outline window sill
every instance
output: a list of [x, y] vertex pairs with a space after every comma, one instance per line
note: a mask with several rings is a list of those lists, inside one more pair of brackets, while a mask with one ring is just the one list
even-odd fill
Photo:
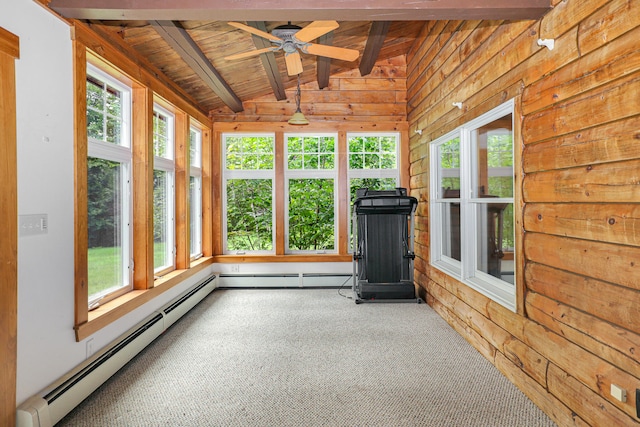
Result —
[[202, 257], [191, 263], [190, 268], [183, 270], [175, 270], [159, 278], [154, 281], [154, 287], [146, 290], [133, 290], [121, 296], [101, 305], [88, 313], [88, 322], [75, 326], [76, 341], [81, 341], [108, 325], [177, 285], [205, 268], [213, 263], [213, 257]]
[[255, 255], [249, 254], [243, 254], [241, 255], [233, 254], [221, 255], [213, 256], [212, 259], [214, 263], [252, 263], [285, 262], [352, 262], [353, 258], [351, 254], [288, 254], [284, 255], [266, 254]]

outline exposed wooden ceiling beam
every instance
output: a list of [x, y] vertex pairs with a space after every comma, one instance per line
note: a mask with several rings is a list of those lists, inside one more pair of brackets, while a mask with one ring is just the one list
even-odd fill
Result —
[[[273, 52], [267, 52], [259, 55], [275, 96], [278, 101], [286, 99], [286, 95], [284, 86], [277, 64], [275, 56]], [[259, 49], [273, 46], [269, 41], [261, 37], [252, 34], [253, 42], [257, 49]], [[264, 21], [249, 21], [247, 24], [262, 31], [267, 32], [266, 26]]]
[[227, 83], [213, 66], [197, 45], [185, 30], [172, 21], [153, 21], [148, 21], [158, 33], [180, 56], [189, 66], [216, 94], [231, 110], [237, 113], [243, 111], [243, 107], [242, 102]]
[[361, 77], [369, 74], [378, 58], [381, 49], [383, 45], [391, 23], [390, 21], [374, 21], [371, 26], [369, 34], [359, 66]]
[[[329, 83], [330, 71], [331, 58], [319, 56], [317, 58], [317, 79], [320, 90], [328, 87]], [[334, 33], [333, 31], [318, 38], [318, 43], [326, 45], [332, 45]]]
[[177, 1], [173, 0], [51, 0], [48, 6], [66, 18], [112, 20], [210, 20], [269, 21], [296, 20], [381, 21], [455, 19], [461, 20], [492, 19], [538, 19], [551, 9], [551, 0], [450, 0], [428, 1], [400, 0], [254, 0], [250, 1], [206, 0]]

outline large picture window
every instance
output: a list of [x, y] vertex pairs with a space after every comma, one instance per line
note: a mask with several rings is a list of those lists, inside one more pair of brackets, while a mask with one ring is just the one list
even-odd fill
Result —
[[153, 115], [153, 149], [154, 159], [153, 182], [153, 217], [154, 273], [158, 274], [173, 269], [175, 265], [175, 227], [174, 222], [175, 196], [174, 127], [174, 116], [169, 112], [156, 104]]
[[515, 311], [515, 270], [514, 187], [513, 100], [504, 104], [433, 142], [431, 148], [431, 194], [435, 196], [431, 198], [430, 210], [431, 260], [432, 264], [507, 307]]
[[337, 180], [336, 157], [336, 135], [295, 135], [289, 134], [285, 136], [286, 146], [286, 158], [287, 214], [287, 253], [303, 252], [321, 253], [336, 252], [336, 184]]
[[231, 126], [220, 124], [220, 139], [223, 160], [222, 192], [222, 253], [227, 254], [268, 254], [277, 256], [288, 255], [293, 259], [309, 259], [342, 260], [349, 256], [350, 244], [350, 210], [358, 188], [366, 187], [372, 190], [391, 190], [401, 186], [401, 133], [394, 130], [349, 132], [311, 130], [306, 127], [305, 132], [296, 132], [293, 128], [268, 134], [260, 133], [258, 125], [252, 133], [234, 133]]
[[[399, 133], [349, 133], [347, 137], [348, 159], [348, 178], [350, 203], [349, 208], [349, 216], [356, 197], [356, 191], [360, 188], [367, 188], [371, 190], [392, 190], [399, 186], [399, 170], [398, 166], [399, 144]], [[352, 229], [349, 237], [350, 249], [352, 251]]]
[[190, 238], [190, 257], [192, 260], [202, 256], [202, 132], [198, 127], [190, 126], [189, 139], [189, 196], [190, 228], [189, 232]]
[[223, 169], [224, 181], [223, 203], [224, 215], [224, 253], [236, 253], [257, 252], [270, 253], [274, 251], [274, 182], [275, 140], [273, 135], [255, 134], [240, 135], [236, 134], [225, 134], [223, 138], [225, 156]]
[[357, 188], [369, 188], [373, 190], [389, 190], [399, 186], [398, 160], [398, 141], [399, 137], [397, 133], [381, 134], [349, 133], [347, 139], [348, 151], [350, 200], [353, 204]]
[[131, 289], [130, 253], [131, 249], [130, 222], [130, 190], [132, 157], [130, 131], [131, 115], [131, 89], [93, 66], [87, 66], [86, 93], [88, 152], [87, 162], [88, 244], [87, 260], [88, 266], [88, 300], [89, 308], [119, 295]]

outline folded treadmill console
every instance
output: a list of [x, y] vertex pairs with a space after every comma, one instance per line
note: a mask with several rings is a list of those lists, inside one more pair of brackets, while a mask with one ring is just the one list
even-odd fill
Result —
[[409, 214], [413, 212], [417, 205], [417, 200], [415, 197], [407, 196], [407, 192], [405, 188], [397, 188], [394, 190], [370, 190], [367, 188], [361, 188], [356, 191], [357, 198], [354, 203], [354, 209], [357, 214]]

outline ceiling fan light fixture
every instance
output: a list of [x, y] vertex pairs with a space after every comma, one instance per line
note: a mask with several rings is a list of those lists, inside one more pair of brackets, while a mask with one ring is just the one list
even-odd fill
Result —
[[300, 74], [298, 74], [297, 79], [297, 87], [295, 95], [296, 106], [296, 110], [292, 116], [288, 121], [289, 124], [294, 125], [308, 125], [309, 123], [308, 119], [304, 115], [301, 111], [300, 103], [301, 99], [300, 80]]

